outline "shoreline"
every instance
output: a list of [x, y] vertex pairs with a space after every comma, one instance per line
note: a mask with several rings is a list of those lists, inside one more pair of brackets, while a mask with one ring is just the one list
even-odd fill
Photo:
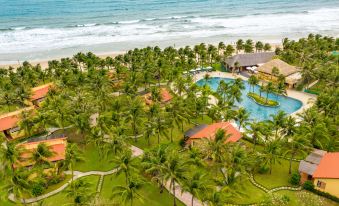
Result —
[[[80, 49], [76, 53], [75, 51], [73, 55], [66, 55], [62, 57], [48, 58], [44, 59], [40, 59], [34, 60], [30, 59], [19, 61], [18, 59], [18, 63], [4, 63], [0, 62], [0, 68], [4, 68], [7, 69], [10, 67], [17, 68], [22, 65], [23, 61], [27, 61], [34, 66], [38, 65], [39, 63], [42, 68], [47, 68], [48, 66], [48, 62], [52, 60], [56, 60], [60, 61], [63, 58], [73, 58], [71, 57], [79, 52], [81, 52], [86, 53], [90, 51], [80, 51]], [[115, 50], [108, 52], [91, 52], [93, 53], [99, 57], [102, 58], [110, 57], [114, 58], [119, 55], [124, 54], [129, 50], [121, 51], [113, 51]], [[268, 43], [272, 46], [271, 51], [273, 51], [278, 47], [282, 47], [282, 43], [272, 43], [268, 41], [260, 40], [257, 41], [261, 41], [264, 43]], [[231, 42], [223, 41], [225, 45], [230, 44], [234, 46], [235, 42]], [[218, 47], [218, 43], [205, 43], [206, 45], [211, 44]], [[198, 44], [186, 44], [191, 47]], [[184, 46], [179, 45], [175, 47], [177, 49]], [[166, 48], [163, 46], [158, 46], [162, 49]], [[138, 48], [146, 48], [144, 47], [135, 47]], [[152, 47], [156, 46], [157, 45], [152, 45]], [[242, 51], [238, 53], [243, 53], [243, 51]], [[255, 40], [252, 41], [256, 42]]]

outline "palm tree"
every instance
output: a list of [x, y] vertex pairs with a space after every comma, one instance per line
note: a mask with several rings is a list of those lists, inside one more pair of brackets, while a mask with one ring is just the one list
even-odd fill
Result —
[[76, 205], [82, 205], [87, 204], [89, 203], [91, 199], [95, 194], [90, 192], [92, 191], [90, 189], [91, 184], [87, 182], [83, 179], [78, 179], [76, 180], [71, 182], [69, 186], [65, 191], [67, 197], [71, 197], [73, 200], [73, 204]]
[[236, 46], [237, 53], [240, 53], [238, 52], [244, 49], [244, 43], [242, 39], [239, 39], [238, 41], [237, 39]]
[[279, 157], [281, 153], [281, 140], [279, 139], [275, 139], [273, 140], [269, 140], [265, 142], [264, 150], [263, 153], [264, 163], [265, 165], [269, 165], [269, 169], [271, 175], [272, 173], [272, 168], [275, 163], [279, 160]]
[[138, 192], [144, 183], [144, 181], [143, 180], [139, 178], [133, 177], [127, 184], [126, 186], [120, 186], [122, 185], [114, 186], [113, 189], [112, 198], [119, 198], [122, 204], [127, 205], [128, 202], [130, 202], [130, 205], [133, 206], [134, 199], [141, 199], [142, 197]]
[[269, 43], [265, 43], [263, 48], [265, 52], [268, 51], [272, 50], [271, 49], [271, 45]]
[[73, 182], [74, 174], [74, 167], [75, 163], [83, 160], [82, 156], [81, 155], [80, 151], [77, 145], [73, 143], [68, 143], [66, 148], [65, 157], [65, 163], [66, 167], [71, 169], [72, 179]]
[[284, 111], [280, 110], [279, 110], [277, 114], [273, 115], [271, 115], [269, 116], [273, 119], [268, 121], [271, 125], [273, 130], [274, 129], [275, 131], [275, 136], [277, 139], [278, 135], [278, 132], [280, 129], [285, 127], [286, 123], [286, 113]]
[[253, 149], [254, 151], [258, 140], [262, 135], [262, 127], [261, 122], [258, 122], [254, 121], [249, 123], [249, 127], [247, 128], [246, 129], [246, 133], [250, 134], [252, 139], [253, 139]]
[[144, 131], [143, 135], [145, 138], [147, 142], [148, 146], [150, 146], [150, 138], [156, 134], [156, 131], [152, 121], [148, 121], [146, 122], [145, 123], [144, 127]]
[[205, 74], [204, 76], [205, 84], [207, 84], [207, 83], [210, 79], [211, 78], [209, 74]]
[[49, 158], [54, 156], [54, 152], [50, 150], [50, 149], [45, 143], [41, 143], [39, 144], [38, 144], [37, 148], [32, 151], [32, 155], [31, 159], [35, 162], [35, 165], [39, 166], [47, 163], [48, 165], [49, 163], [48, 157]]
[[205, 198], [208, 206], [222, 206], [226, 204], [226, 202], [224, 197], [224, 193], [221, 189], [220, 191], [213, 189], [215, 190], [213, 190], [207, 194], [207, 197]]
[[77, 133], [80, 134], [81, 139], [85, 141], [85, 143], [87, 143], [86, 134], [89, 133], [90, 127], [90, 114], [86, 112], [81, 112], [83, 113], [76, 113], [72, 115], [71, 122], [75, 128]]
[[127, 115], [126, 120], [131, 121], [133, 134], [134, 136], [134, 140], [137, 141], [137, 137], [138, 127], [137, 125], [140, 125], [140, 122], [144, 113], [144, 109], [143, 105], [140, 100], [140, 99], [136, 97], [137, 98], [129, 98], [128, 100], [128, 104], [129, 110], [127, 110]]
[[20, 158], [23, 151], [23, 149], [22, 147], [18, 147], [16, 142], [3, 142], [0, 146], [0, 159], [2, 167], [2, 169], [10, 168], [13, 173], [14, 171], [14, 166]]
[[265, 102], [267, 105], [268, 99], [268, 95], [274, 91], [274, 87], [272, 82], [270, 82], [264, 87], [264, 91], [266, 92], [266, 98]]
[[239, 131], [240, 129], [249, 119], [250, 115], [251, 114], [247, 112], [245, 108], [241, 107], [237, 112], [236, 117], [235, 115], [235, 120], [239, 122]]
[[110, 161], [111, 162], [115, 165], [115, 169], [117, 169], [116, 175], [118, 176], [119, 175], [124, 172], [126, 185], [127, 185], [131, 182], [130, 181], [132, 174], [133, 173], [138, 171], [136, 163], [136, 159], [132, 157], [132, 152], [130, 149], [126, 149], [121, 153], [119, 154]]
[[8, 191], [13, 193], [17, 201], [21, 203], [22, 198], [23, 200], [24, 205], [26, 205], [25, 198], [24, 200], [25, 194], [25, 193], [29, 192], [31, 188], [31, 185], [28, 179], [30, 174], [29, 171], [21, 169], [18, 169], [9, 174], [8, 181], [5, 186], [6, 192], [8, 189]]
[[253, 47], [254, 49], [253, 42], [251, 39], [249, 39], [247, 40], [246, 41], [244, 45], [244, 49], [245, 53], [249, 53], [253, 52]]
[[263, 50], [264, 46], [264, 45], [261, 41], [257, 41], [259, 42], [256, 42], [255, 47], [257, 53], [258, 51], [261, 52]]
[[199, 172], [195, 172], [192, 176], [188, 177], [184, 180], [183, 179], [182, 192], [187, 192], [191, 194], [192, 195], [191, 202], [191, 206], [194, 206], [194, 197], [199, 198], [197, 199], [202, 199], [202, 196], [200, 196], [206, 192], [208, 188], [207, 186], [208, 184], [206, 174], [203, 173], [198, 171]]
[[176, 206], [176, 183], [181, 184], [181, 183], [185, 177], [186, 172], [188, 171], [187, 164], [178, 154], [177, 152], [173, 150], [174, 151], [170, 150], [168, 154], [168, 159], [161, 166], [162, 175], [164, 180], [166, 181], [170, 181], [170, 183], [173, 195], [173, 205]]
[[289, 174], [291, 174], [292, 166], [292, 162], [295, 157], [295, 156], [299, 154], [304, 155], [308, 154], [308, 149], [311, 148], [311, 145], [309, 141], [305, 136], [301, 135], [294, 135], [286, 141], [286, 145], [287, 147], [285, 149], [284, 156], [286, 156], [289, 154], [290, 154], [289, 161]]
[[252, 91], [254, 94], [254, 89], [257, 84], [259, 83], [259, 79], [254, 75], [251, 75], [249, 79], [248, 78], [248, 82], [251, 86], [253, 90]]

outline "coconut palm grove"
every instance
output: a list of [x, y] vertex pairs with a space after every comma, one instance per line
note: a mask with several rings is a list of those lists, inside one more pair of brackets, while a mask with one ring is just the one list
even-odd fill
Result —
[[266, 42], [239, 39], [235, 44], [226, 45], [222, 41], [217, 45], [202, 44], [180, 48], [168, 47], [162, 49], [158, 46], [132, 50], [114, 57], [102, 58], [91, 53], [77, 53], [73, 57], [49, 61], [47, 68], [24, 61], [18, 68], [0, 68], [0, 189], [1, 193], [0, 206], [21, 205], [129, 205], [133, 206], [198, 205], [218, 206], [222, 205], [333, 206], [339, 205], [339, 137], [338, 133], [339, 91], [339, 39], [310, 33], [307, 37], [297, 40], [283, 39], [281, 46], [274, 47]]

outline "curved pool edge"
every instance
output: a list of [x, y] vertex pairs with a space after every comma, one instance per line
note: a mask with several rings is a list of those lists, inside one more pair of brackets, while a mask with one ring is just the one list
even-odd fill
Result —
[[[298, 119], [300, 118], [296, 115], [299, 113], [303, 112], [303, 111], [308, 109], [313, 106], [317, 96], [315, 95], [290, 89], [287, 89], [287, 93], [286, 97], [287, 97], [291, 98], [300, 102], [301, 104], [300, 108], [293, 112], [288, 115], [290, 115]], [[219, 72], [202, 72], [198, 74], [194, 75], [194, 81], [195, 83], [203, 79], [205, 74], [209, 74], [211, 78], [223, 78], [234, 79], [239, 78], [245, 81], [248, 81], [248, 78], [243, 76], [226, 72], [221, 72], [217, 71]]]

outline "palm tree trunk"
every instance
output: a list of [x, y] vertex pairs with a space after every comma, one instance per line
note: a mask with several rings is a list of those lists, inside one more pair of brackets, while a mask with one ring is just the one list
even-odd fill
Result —
[[265, 103], [267, 104], [268, 98], [268, 93], [269, 95], [268, 91], [266, 95], [266, 99]]
[[192, 194], [191, 202], [191, 206], [194, 206], [194, 196]]
[[172, 188], [173, 186], [172, 190], [173, 188], [173, 193], [174, 199], [173, 206], [176, 206], [176, 199], [175, 186], [175, 182], [176, 181], [172, 180]]
[[173, 144], [173, 125], [171, 128], [171, 141]]
[[292, 166], [292, 161], [294, 158], [295, 154], [294, 150], [291, 155], [291, 157], [289, 163], [289, 174], [291, 174]]

